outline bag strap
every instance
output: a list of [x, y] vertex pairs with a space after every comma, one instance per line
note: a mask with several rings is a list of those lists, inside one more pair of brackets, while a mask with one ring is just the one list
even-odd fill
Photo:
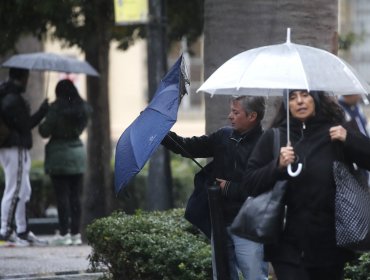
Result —
[[273, 151], [274, 158], [277, 159], [279, 157], [280, 151], [280, 130], [277, 128], [272, 128], [272, 129], [274, 133]]

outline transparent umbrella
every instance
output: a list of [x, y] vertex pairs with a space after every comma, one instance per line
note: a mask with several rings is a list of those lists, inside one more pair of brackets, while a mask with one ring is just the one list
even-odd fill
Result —
[[[30, 53], [14, 55], [12, 56], [2, 64], [2, 67], [9, 68], [19, 68], [31, 70], [42, 71], [47, 72], [47, 80], [46, 85], [49, 86], [49, 71], [61, 72], [68, 73], [79, 73], [88, 75], [93, 76], [99, 76], [99, 74], [88, 62], [63, 55], [53, 53], [43, 52], [37, 52], [33, 53]], [[46, 87], [45, 92], [47, 93], [48, 89]]]
[[[347, 63], [336, 55], [321, 49], [303, 45], [291, 43], [290, 36], [290, 27], [287, 30], [287, 42], [280, 44], [265, 46], [245, 51], [231, 58], [218, 68], [200, 87], [196, 92], [206, 92], [210, 94], [237, 95], [280, 96], [292, 89], [304, 89], [308, 91], [325, 91], [335, 95], [368, 94], [370, 90], [368, 83]], [[297, 176], [302, 167], [301, 164], [296, 172], [292, 172], [290, 165], [287, 170], [291, 176]], [[289, 128], [289, 109], [287, 109], [287, 138], [290, 143]]]
[[98, 72], [87, 62], [70, 57], [53, 53], [43, 52], [38, 52], [34, 53], [31, 53], [14, 55], [7, 60], [2, 64], [2, 67], [11, 67], [42, 71], [51, 71], [71, 73], [81, 73], [93, 76], [99, 76]]

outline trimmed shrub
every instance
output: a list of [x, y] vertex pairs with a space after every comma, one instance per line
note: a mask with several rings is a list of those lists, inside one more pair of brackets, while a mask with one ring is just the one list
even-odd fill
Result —
[[96, 220], [87, 227], [87, 239], [92, 248], [92, 253], [90, 257], [90, 264], [94, 270], [103, 266], [108, 267], [107, 279], [154, 280], [198, 280], [211, 279], [211, 250], [208, 240], [194, 229], [183, 217], [184, 209], [174, 209], [168, 211], [158, 212], [149, 212], [137, 211], [135, 215], [128, 215], [122, 212], [115, 212], [111, 216]]
[[345, 279], [348, 280], [370, 280], [370, 253], [365, 253], [361, 255], [360, 254], [359, 258], [354, 261], [353, 261], [346, 265], [345, 270]]

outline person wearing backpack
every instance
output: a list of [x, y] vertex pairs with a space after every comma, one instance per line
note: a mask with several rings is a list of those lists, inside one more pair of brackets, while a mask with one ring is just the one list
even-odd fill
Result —
[[[36, 237], [28, 228], [26, 213], [26, 207], [31, 195], [31, 188], [29, 176], [31, 165], [31, 160], [29, 151], [32, 147], [32, 138], [31, 129], [40, 123], [47, 112], [49, 107], [47, 99], [44, 100], [40, 107], [35, 113], [31, 115], [30, 107], [22, 95], [25, 91], [29, 75], [29, 70], [18, 68], [9, 68], [9, 79], [0, 85], [0, 110], [2, 119], [9, 131], [0, 146], [0, 162], [5, 174], [5, 187], [1, 203], [1, 218], [0, 241], [8, 243], [8, 245], [13, 246], [47, 245], [47, 242]], [[14, 218], [16, 229], [16, 234], [13, 233], [13, 220]]]

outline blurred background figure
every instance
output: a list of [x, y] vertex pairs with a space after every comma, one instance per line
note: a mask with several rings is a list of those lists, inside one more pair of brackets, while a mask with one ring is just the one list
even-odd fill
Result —
[[344, 110], [347, 123], [354, 129], [360, 132], [368, 137], [370, 136], [366, 115], [364, 113], [361, 107], [361, 103], [362, 97], [361, 95], [344, 95], [339, 97], [339, 103]]
[[[369, 126], [366, 115], [362, 109], [361, 101], [363, 100], [362, 96], [358, 94], [354, 95], [344, 95], [339, 97], [339, 103], [344, 110], [345, 114], [345, 119], [348, 127], [354, 130], [359, 132], [368, 137], [370, 137], [370, 133]], [[364, 175], [368, 183], [369, 188], [370, 186], [370, 172], [364, 170], [359, 171]]]
[[41, 136], [45, 138], [50, 137], [50, 139], [45, 147], [45, 172], [50, 175], [56, 197], [58, 213], [59, 231], [50, 243], [53, 245], [82, 245], [80, 230], [81, 206], [81, 194], [86, 163], [86, 152], [80, 137], [87, 125], [91, 111], [90, 107], [80, 96], [72, 81], [66, 79], [58, 82], [55, 92], [56, 94], [56, 101], [52, 103], [44, 121], [39, 127], [39, 132]]

